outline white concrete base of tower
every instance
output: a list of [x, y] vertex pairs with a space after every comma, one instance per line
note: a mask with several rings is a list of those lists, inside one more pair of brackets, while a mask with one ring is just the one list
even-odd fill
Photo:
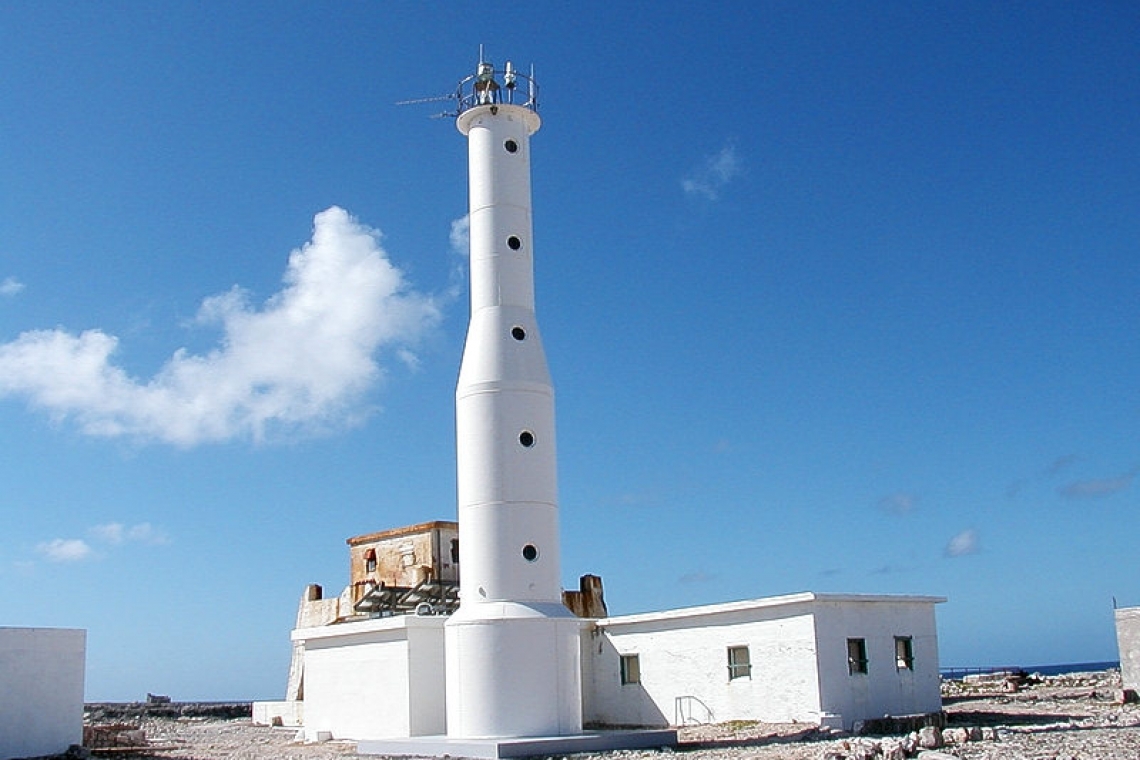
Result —
[[441, 736], [418, 737], [362, 741], [357, 744], [357, 754], [366, 755], [473, 758], [478, 760], [535, 756], [559, 756], [574, 753], [673, 747], [677, 744], [677, 731], [672, 729], [648, 729], [586, 732], [568, 736], [522, 737], [475, 739], [457, 739]]
[[503, 601], [462, 606], [445, 624], [447, 687], [447, 735], [460, 739], [477, 738], [563, 736], [581, 734], [581, 629], [584, 621], [575, 617], [562, 604], [509, 602]]

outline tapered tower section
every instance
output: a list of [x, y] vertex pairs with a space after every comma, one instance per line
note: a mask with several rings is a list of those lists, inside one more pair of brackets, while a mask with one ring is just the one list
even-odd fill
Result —
[[460, 83], [457, 127], [469, 142], [470, 319], [456, 393], [458, 519], [460, 540], [461, 604], [446, 624], [448, 738], [567, 736], [581, 732], [580, 622], [561, 603], [554, 402], [553, 390], [535, 314], [530, 176], [530, 138], [540, 127], [534, 78], [481, 61], [476, 74]]

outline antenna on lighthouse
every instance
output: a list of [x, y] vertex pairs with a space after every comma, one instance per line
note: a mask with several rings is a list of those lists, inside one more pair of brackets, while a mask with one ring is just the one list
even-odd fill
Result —
[[[486, 58], [484, 46], [480, 43], [478, 61], [474, 73], [461, 80], [454, 93], [399, 101], [395, 105], [408, 105], [449, 100], [456, 100], [457, 106], [455, 110], [434, 114], [431, 118], [456, 117], [477, 105], [518, 105], [536, 112], [538, 108], [538, 89], [532, 63], [529, 75], [521, 73], [511, 61], [506, 61], [504, 69], [496, 69], [493, 63]], [[525, 101], [521, 94], [521, 80], [525, 81]]]

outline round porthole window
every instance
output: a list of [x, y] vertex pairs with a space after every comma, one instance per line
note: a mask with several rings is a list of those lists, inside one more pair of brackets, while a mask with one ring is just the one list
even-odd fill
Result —
[[529, 448], [535, 444], [535, 436], [530, 430], [523, 430], [519, 436], [519, 441], [522, 446]]
[[529, 562], [534, 562], [538, 557], [538, 549], [532, 544], [526, 544], [522, 550], [522, 555], [525, 560]]
[[526, 336], [526, 332], [524, 328], [520, 326], [514, 326], [511, 330], [511, 336], [517, 341], [521, 341], [525, 340]]
[[516, 153], [518, 149], [518, 145], [516, 141], [509, 139], [505, 141], [504, 146], [505, 150], [509, 153]]
[[516, 236], [510, 236], [507, 240], [507, 244], [510, 249], [516, 251], [520, 249], [522, 245], [521, 239]]

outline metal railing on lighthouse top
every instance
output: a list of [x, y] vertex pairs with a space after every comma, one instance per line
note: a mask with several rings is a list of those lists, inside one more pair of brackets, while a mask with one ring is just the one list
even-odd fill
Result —
[[454, 96], [458, 105], [456, 115], [475, 107], [483, 105], [508, 104], [521, 106], [536, 112], [538, 107], [538, 87], [534, 77], [533, 66], [529, 75], [521, 73], [508, 61], [503, 69], [495, 69], [492, 63], [483, 61], [478, 64], [476, 73], [463, 79], [458, 85]]

